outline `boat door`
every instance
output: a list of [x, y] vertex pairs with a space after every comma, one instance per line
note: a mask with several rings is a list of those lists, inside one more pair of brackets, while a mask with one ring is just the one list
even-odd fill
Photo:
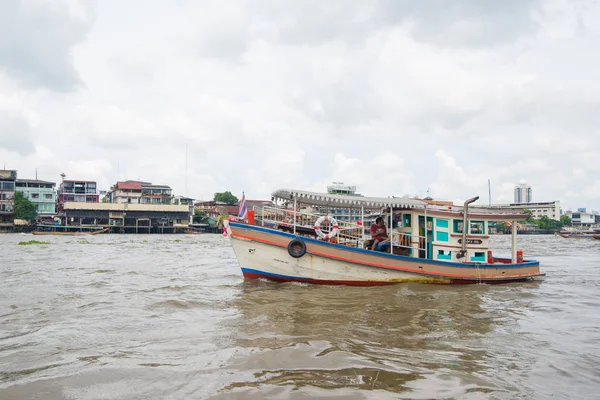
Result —
[[[433, 231], [433, 217], [427, 217], [425, 224], [425, 216], [419, 216], [419, 235], [421, 238], [425, 237], [427, 238], [426, 242], [427, 246], [427, 259], [432, 259], [432, 253]], [[419, 258], [425, 258], [426, 256], [425, 251], [422, 244], [420, 246], [421, 250], [419, 252]], [[422, 239], [419, 240], [422, 241]]]

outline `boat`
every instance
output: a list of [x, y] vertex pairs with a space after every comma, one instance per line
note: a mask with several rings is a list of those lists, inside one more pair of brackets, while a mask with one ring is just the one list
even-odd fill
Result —
[[101, 230], [89, 231], [67, 232], [38, 231], [35, 231], [31, 233], [34, 235], [44, 235], [67, 236], [89, 236], [96, 235], [108, 232], [110, 228], [105, 228]]
[[592, 235], [593, 239], [600, 240], [600, 234], [594, 234]]
[[[527, 219], [527, 214], [502, 214], [480, 209], [471, 213], [468, 206], [479, 198], [468, 199], [462, 206], [440, 206], [416, 199], [404, 198], [382, 198], [328, 194], [286, 189], [279, 189], [271, 194], [276, 207], [263, 206], [249, 211], [246, 219], [224, 218], [224, 229], [229, 238], [245, 279], [265, 279], [280, 282], [294, 281], [315, 284], [367, 286], [384, 285], [406, 282], [453, 284], [482, 283], [503, 283], [536, 279], [544, 276], [537, 261], [523, 259], [523, 253], [516, 248], [517, 221]], [[512, 221], [512, 251], [510, 257], [497, 257], [489, 248], [489, 221], [508, 221]], [[389, 240], [378, 244], [373, 251], [363, 218], [375, 212], [384, 217], [389, 234]], [[338, 221], [328, 211], [343, 208], [360, 209], [360, 221]]]
[[564, 229], [559, 232], [559, 235], [564, 238], [583, 239], [591, 239], [596, 237], [594, 236], [600, 234], [600, 230], [596, 229], [575, 229]]

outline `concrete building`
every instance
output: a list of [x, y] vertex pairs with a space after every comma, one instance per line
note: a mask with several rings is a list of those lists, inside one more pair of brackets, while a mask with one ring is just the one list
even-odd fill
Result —
[[514, 204], [518, 204], [531, 203], [532, 201], [532, 191], [531, 186], [524, 181], [520, 181], [522, 182], [514, 187]]
[[36, 210], [39, 216], [52, 216], [56, 214], [56, 200], [55, 183], [52, 182], [34, 179], [16, 179], [16, 191], [23, 192], [24, 196], [36, 206]]
[[521, 204], [492, 204], [491, 206], [474, 204], [469, 207], [474, 208], [480, 208], [489, 209], [498, 212], [503, 212], [522, 213], [526, 210], [531, 210], [533, 218], [539, 219], [543, 216], [546, 216], [551, 219], [556, 220], [560, 220], [560, 201], [554, 201], [552, 202], [541, 202]]
[[[337, 221], [357, 221], [361, 219], [361, 209], [348, 209], [333, 207], [331, 208], [322, 208], [315, 210], [319, 213], [327, 213], [333, 216]], [[357, 187], [352, 185], [346, 185], [342, 182], [333, 182], [332, 185], [327, 185], [327, 193], [331, 194], [343, 195], [360, 196], [364, 195], [357, 193]]]
[[568, 211], [564, 214], [571, 218], [573, 226], [590, 226], [596, 224], [596, 214], [583, 211], [584, 212], [578, 211], [576, 212]]
[[17, 170], [0, 170], [0, 230], [9, 229], [13, 229], [13, 220], [12, 216], [13, 210], [12, 200], [15, 192], [15, 183], [17, 176]]
[[61, 213], [64, 211], [64, 204], [68, 202], [93, 203], [99, 203], [99, 196], [97, 192], [97, 183], [93, 181], [67, 180], [63, 180], [57, 193], [58, 203], [57, 211]]
[[128, 181], [124, 182], [117, 182], [113, 188], [109, 193], [109, 198], [108, 202], [118, 204], [141, 204], [142, 191], [142, 187], [140, 182], [134, 181]]
[[112, 203], [121, 204], [172, 204], [173, 197], [171, 188], [166, 185], [154, 185], [150, 182], [136, 181], [130, 181], [118, 182], [108, 194], [108, 201]]

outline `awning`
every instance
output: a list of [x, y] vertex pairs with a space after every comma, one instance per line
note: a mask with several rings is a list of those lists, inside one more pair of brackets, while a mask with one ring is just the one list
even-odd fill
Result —
[[318, 206], [346, 208], [359, 208], [370, 209], [393, 208], [424, 209], [427, 204], [419, 200], [413, 199], [407, 197], [399, 198], [364, 197], [362, 196], [342, 195], [312, 192], [289, 189], [278, 189], [272, 193], [273, 200], [282, 200], [293, 201], [294, 199], [303, 204]]

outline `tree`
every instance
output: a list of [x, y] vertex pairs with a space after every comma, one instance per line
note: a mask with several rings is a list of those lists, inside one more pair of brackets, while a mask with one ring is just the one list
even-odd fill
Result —
[[563, 226], [572, 226], [572, 219], [567, 215], [562, 215], [560, 218], [560, 222], [561, 222]]
[[196, 223], [207, 223], [208, 219], [208, 218], [207, 214], [203, 211], [199, 210], [194, 210], [193, 222]]
[[215, 193], [214, 197], [214, 201], [216, 202], [220, 202], [224, 203], [228, 205], [233, 205], [237, 203], [239, 199], [235, 196], [229, 191], [219, 193]]
[[534, 223], [533, 212], [530, 210], [525, 208], [524, 213], [528, 215], [527, 219], [526, 220], [527, 223]]
[[35, 204], [28, 200], [25, 196], [23, 192], [15, 191], [13, 198], [13, 219], [20, 219], [30, 221], [35, 221], [37, 214]]

